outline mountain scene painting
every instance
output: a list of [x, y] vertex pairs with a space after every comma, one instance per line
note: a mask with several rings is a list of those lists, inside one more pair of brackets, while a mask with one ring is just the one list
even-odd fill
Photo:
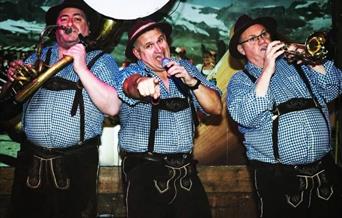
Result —
[[[186, 49], [187, 56], [195, 62], [201, 62], [201, 49], [205, 48], [216, 51], [219, 59], [227, 49], [231, 30], [234, 23], [240, 15], [246, 14], [254, 18], [261, 16], [270, 16], [276, 19], [278, 23], [278, 30], [288, 38], [294, 41], [304, 42], [307, 37], [314, 32], [331, 29], [330, 0], [268, 0], [264, 1], [250, 0], [217, 0], [213, 1], [193, 0], [180, 0], [178, 1], [170, 1], [172, 6], [163, 18], [173, 26], [172, 41], [172, 46]], [[34, 49], [39, 38], [39, 34], [43, 30], [45, 25], [44, 21], [45, 11], [52, 5], [59, 3], [57, 0], [35, 0], [31, 1], [21, 0], [0, 0], [0, 45], [2, 49], [11, 47], [15, 47], [30, 50]], [[127, 29], [123, 28], [123, 31], [117, 44], [111, 52], [120, 64], [125, 59], [124, 54], [124, 50], [127, 39]], [[122, 26], [130, 26], [125, 24]]]

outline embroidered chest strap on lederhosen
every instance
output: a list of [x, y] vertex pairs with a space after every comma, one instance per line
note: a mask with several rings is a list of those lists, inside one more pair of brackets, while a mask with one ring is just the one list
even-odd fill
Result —
[[176, 98], [160, 99], [158, 103], [156, 104], [152, 102], [151, 116], [150, 125], [150, 129], [148, 143], [148, 153], [151, 154], [154, 152], [155, 132], [158, 128], [159, 120], [159, 110], [165, 110], [169, 111], [176, 112], [183, 110], [191, 106], [192, 118], [192, 119], [196, 127], [199, 123], [196, 113], [196, 111], [193, 103], [192, 96], [189, 89], [181, 80], [181, 79], [174, 77], [170, 78], [173, 80], [176, 85], [177, 89], [186, 97], [184, 98]]
[[[297, 65], [294, 66], [305, 84], [312, 98], [292, 98], [285, 102], [278, 104], [279, 105], [274, 104], [272, 111], [273, 114], [272, 119], [272, 134], [273, 152], [275, 160], [279, 161], [279, 153], [278, 138], [279, 120], [280, 116], [287, 113], [297, 111], [303, 110], [311, 108], [318, 108], [324, 118], [329, 130], [328, 122], [325, 116], [321, 106], [312, 91], [309, 81], [305, 75], [302, 69]], [[250, 79], [254, 83], [256, 82], [256, 78], [245, 69], [243, 71]]]
[[[76, 90], [74, 98], [72, 107], [70, 112], [71, 116], [75, 116], [78, 108], [80, 109], [80, 143], [83, 143], [85, 139], [85, 121], [84, 102], [82, 93], [83, 87], [83, 86], [80, 80], [76, 82], [74, 82], [57, 76], [50, 79], [44, 84], [42, 88], [43, 88], [54, 91], [67, 90]], [[91, 69], [92, 67], [95, 63], [104, 53], [105, 52], [101, 52], [95, 56], [87, 65], [88, 69]]]

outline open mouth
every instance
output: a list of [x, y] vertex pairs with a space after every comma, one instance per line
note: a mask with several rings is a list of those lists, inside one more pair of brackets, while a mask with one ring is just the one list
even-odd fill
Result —
[[157, 61], [160, 62], [161, 62], [161, 60], [165, 57], [162, 55], [157, 55], [156, 58]]
[[265, 52], [267, 50], [267, 46], [262, 46], [260, 49], [261, 52]]

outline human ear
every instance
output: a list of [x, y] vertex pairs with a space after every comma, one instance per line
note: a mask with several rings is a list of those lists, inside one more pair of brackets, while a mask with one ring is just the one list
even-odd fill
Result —
[[137, 48], [134, 47], [132, 50], [133, 53], [137, 59], [140, 59], [141, 55], [140, 57], [140, 53]]
[[245, 52], [242, 46], [243, 45], [238, 44], [240, 45], [237, 45], [237, 49], [241, 54], [245, 56]]

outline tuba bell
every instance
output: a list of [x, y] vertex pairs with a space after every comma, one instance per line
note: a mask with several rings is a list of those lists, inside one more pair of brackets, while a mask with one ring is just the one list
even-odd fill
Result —
[[[325, 32], [316, 32], [312, 34], [311, 34], [306, 40], [304, 44], [296, 43], [285, 43], [285, 45], [283, 49], [285, 50], [285, 56], [290, 64], [296, 61], [301, 61], [303, 64], [314, 65], [322, 64], [325, 59], [326, 59], [328, 52], [325, 45], [327, 41], [327, 33]], [[294, 47], [291, 50], [290, 47]]]

